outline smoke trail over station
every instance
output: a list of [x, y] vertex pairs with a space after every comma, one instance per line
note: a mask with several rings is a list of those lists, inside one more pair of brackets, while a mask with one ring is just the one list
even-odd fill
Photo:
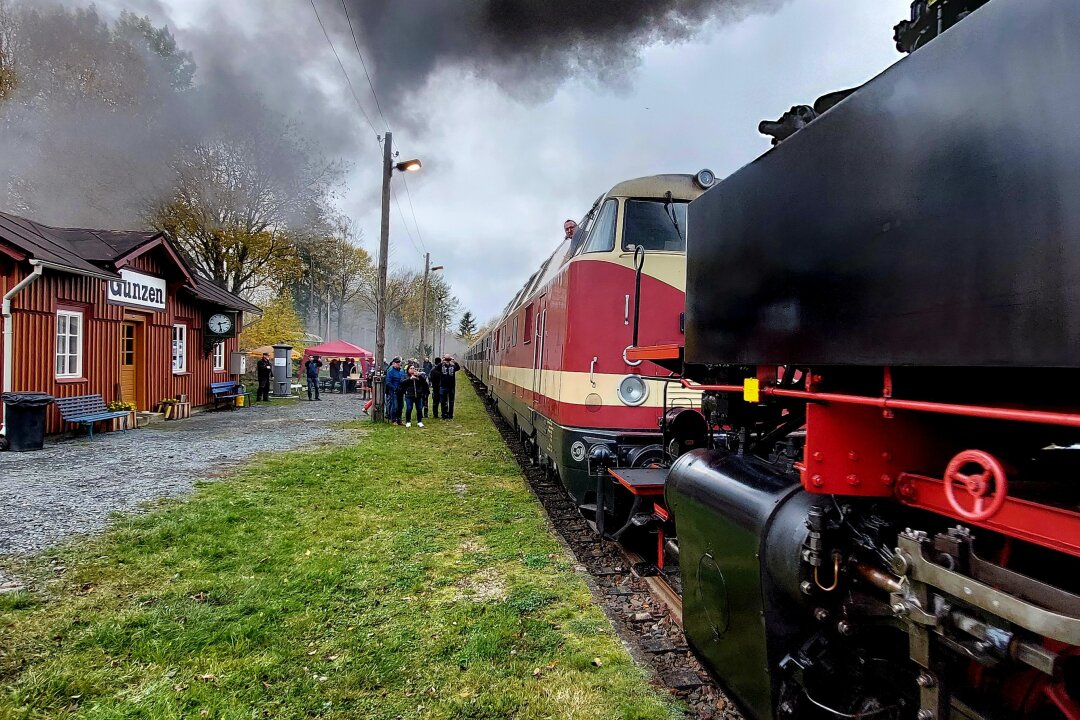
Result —
[[675, 43], [693, 38], [708, 25], [737, 20], [751, 13], [775, 11], [786, 0], [471, 0], [464, 2], [441, 0], [346, 0], [360, 43], [369, 52], [377, 69], [375, 81], [380, 93], [392, 99], [417, 88], [441, 68], [459, 67], [496, 82], [506, 91], [516, 95], [548, 91], [570, 77], [585, 77], [605, 83], [622, 82], [638, 63], [640, 50], [648, 45]]

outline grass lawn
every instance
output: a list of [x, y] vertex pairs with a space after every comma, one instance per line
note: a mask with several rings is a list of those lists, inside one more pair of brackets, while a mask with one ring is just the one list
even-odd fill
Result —
[[560, 546], [551, 536], [513, 460], [469, 387], [463, 386], [456, 421], [408, 429], [357, 422], [343, 431], [355, 439], [349, 445], [260, 458], [229, 479], [202, 485], [187, 501], [170, 503], [146, 515], [120, 519], [106, 535], [47, 554], [19, 570], [41, 578], [37, 592], [0, 596], [0, 718], [300, 718], [679, 718], [670, 698], [652, 688], [632, 662]]

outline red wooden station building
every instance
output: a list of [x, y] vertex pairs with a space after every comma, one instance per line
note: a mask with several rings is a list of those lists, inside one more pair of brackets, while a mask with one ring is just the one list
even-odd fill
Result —
[[[0, 336], [0, 379], [3, 391], [41, 391], [60, 397], [100, 394], [106, 404], [117, 399], [134, 403], [139, 410], [152, 410], [164, 399], [185, 395], [194, 407], [209, 403], [209, 383], [237, 379], [230, 371], [230, 355], [237, 350], [237, 336], [246, 314], [259, 313], [258, 308], [196, 273], [164, 233], [48, 227], [21, 217], [0, 212], [0, 294], [3, 298], [3, 332]], [[56, 433], [63, 427], [55, 406], [47, 416], [46, 432]]]

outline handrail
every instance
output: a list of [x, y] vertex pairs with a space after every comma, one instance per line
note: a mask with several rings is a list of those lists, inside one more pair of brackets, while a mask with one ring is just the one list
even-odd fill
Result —
[[[902, 400], [890, 397], [876, 397], [849, 395], [838, 393], [824, 393], [784, 389], [764, 385], [760, 390], [760, 394], [823, 403], [831, 403], [875, 407], [884, 410], [902, 410], [950, 415], [1073, 427], [1080, 427], [1080, 414], [984, 406], [943, 403], [928, 401]], [[681, 382], [683, 387], [698, 391], [743, 393], [744, 388], [740, 385], [719, 385], [697, 384], [684, 378]]]

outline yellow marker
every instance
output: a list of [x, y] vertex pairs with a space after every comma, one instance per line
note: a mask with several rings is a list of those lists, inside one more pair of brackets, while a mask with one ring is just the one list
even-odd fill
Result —
[[760, 402], [760, 397], [759, 380], [756, 378], [746, 378], [744, 381], [744, 401], [754, 403]]

